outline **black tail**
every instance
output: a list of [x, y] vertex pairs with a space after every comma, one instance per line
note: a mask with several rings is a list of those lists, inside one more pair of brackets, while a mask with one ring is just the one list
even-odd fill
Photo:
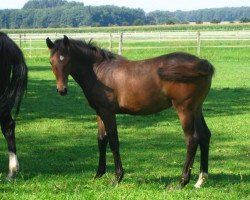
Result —
[[23, 54], [19, 47], [5, 34], [0, 32], [0, 65], [1, 73], [0, 77], [2, 81], [1, 80], [0, 90], [4, 92], [0, 96], [0, 114], [6, 110], [12, 110], [15, 106], [16, 110], [15, 112], [16, 116], [19, 112], [22, 98], [27, 88], [28, 77], [27, 76], [28, 71], [27, 66], [25, 62]]
[[168, 80], [166, 81], [181, 82], [191, 82], [198, 78], [208, 76], [212, 77], [215, 71], [213, 65], [208, 61], [203, 59], [199, 59], [199, 60], [195, 62], [185, 63], [180, 63], [164, 67], [158, 69], [158, 73], [161, 79]]
[[8, 94], [8, 98], [10, 101], [10, 108], [16, 107], [16, 116], [19, 112], [22, 99], [22, 98], [24, 94], [27, 89], [27, 80], [28, 82], [27, 73], [28, 73], [27, 66], [24, 60], [23, 60], [17, 65], [12, 67], [12, 75], [9, 90]]

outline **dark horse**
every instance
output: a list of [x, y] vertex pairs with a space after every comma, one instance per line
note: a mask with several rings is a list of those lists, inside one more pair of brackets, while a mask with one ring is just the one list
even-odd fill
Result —
[[200, 59], [195, 56], [185, 53], [173, 53], [146, 60], [136, 61], [131, 61], [121, 56], [112, 53], [97, 47], [92, 42], [78, 41], [65, 37], [57, 40], [53, 43], [48, 37], [46, 42], [51, 54], [50, 57], [50, 62], [57, 81], [57, 90], [60, 95], [67, 95], [67, 87], [68, 77], [70, 74], [82, 89], [91, 107], [96, 111], [98, 124], [98, 134], [99, 162], [96, 177], [101, 177], [106, 171], [106, 147], [108, 142], [113, 154], [115, 166], [116, 183], [119, 183], [123, 177], [124, 173], [119, 151], [119, 144], [116, 120], [116, 114], [147, 115], [161, 111], [172, 106], [176, 109], [184, 132], [187, 148], [187, 155], [182, 174], [179, 187], [183, 187], [190, 181], [191, 170], [197, 148], [200, 144], [201, 154], [200, 175], [195, 187], [200, 187], [206, 178], [208, 173], [208, 157], [210, 136], [211, 134], [207, 126], [202, 113], [202, 105], [210, 89], [212, 76], [214, 72], [213, 66], [206, 60]]
[[16, 154], [15, 131], [15, 122], [11, 115], [11, 111], [15, 106], [16, 110], [16, 115], [19, 113], [21, 101], [24, 93], [27, 87], [27, 68], [22, 52], [16, 44], [4, 33], [0, 32], [0, 119], [1, 129], [7, 142], [9, 154], [9, 168], [8, 179], [10, 180], [15, 178], [19, 167], [19, 165]]

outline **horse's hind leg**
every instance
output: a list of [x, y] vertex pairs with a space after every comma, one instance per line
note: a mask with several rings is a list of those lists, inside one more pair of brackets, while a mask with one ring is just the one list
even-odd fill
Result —
[[199, 142], [199, 139], [197, 134], [195, 131], [194, 123], [195, 119], [195, 115], [193, 111], [186, 108], [182, 106], [180, 107], [175, 106], [176, 109], [178, 113], [182, 127], [184, 132], [187, 149], [187, 153], [185, 162], [182, 173], [181, 180], [178, 187], [182, 188], [190, 181], [191, 171], [195, 156]]
[[19, 165], [18, 160], [16, 155], [16, 151], [15, 134], [15, 123], [10, 114], [9, 112], [8, 114], [0, 117], [1, 128], [4, 136], [7, 142], [8, 149], [9, 153], [9, 172], [7, 178], [8, 180], [12, 180], [15, 179], [16, 176], [19, 169]]
[[199, 117], [195, 119], [195, 127], [196, 131], [199, 135], [199, 141], [201, 154], [200, 173], [197, 183], [195, 185], [196, 188], [200, 188], [208, 176], [208, 163], [209, 149], [209, 145], [211, 134], [210, 130], [209, 129], [206, 124], [205, 120], [202, 114], [202, 112]]
[[98, 139], [99, 157], [99, 162], [97, 172], [95, 178], [98, 178], [103, 176], [106, 172], [106, 149], [108, 141], [106, 133], [104, 124], [102, 120], [99, 116], [97, 116], [98, 130]]

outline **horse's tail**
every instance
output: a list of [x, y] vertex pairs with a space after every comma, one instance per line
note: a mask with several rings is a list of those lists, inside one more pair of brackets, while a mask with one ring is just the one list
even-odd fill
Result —
[[24, 94], [27, 89], [28, 76], [27, 75], [28, 71], [26, 63], [23, 57], [17, 65], [13, 65], [12, 70], [12, 75], [10, 84], [9, 95], [8, 97], [10, 101], [10, 106], [11, 110], [14, 106], [16, 109], [16, 115], [19, 113], [20, 109], [21, 102]]
[[158, 75], [159, 75], [161, 79], [169, 81], [178, 82], [191, 82], [197, 79], [198, 78], [204, 77], [208, 77], [208, 76], [212, 77], [215, 71], [215, 70], [212, 64], [208, 61], [204, 59], [199, 59], [199, 61], [194, 64], [191, 63], [189, 64], [186, 63], [177, 65], [171, 65], [166, 67], [162, 67], [158, 69]]
[[1, 33], [0, 49], [1, 57], [1, 64], [0, 68], [2, 73], [0, 77], [6, 80], [5, 83], [6, 85], [3, 94], [0, 94], [0, 116], [6, 109], [11, 111], [15, 106], [15, 114], [17, 115], [19, 112], [22, 99], [27, 88], [28, 76], [28, 69], [22, 52], [20, 48], [5, 34]]

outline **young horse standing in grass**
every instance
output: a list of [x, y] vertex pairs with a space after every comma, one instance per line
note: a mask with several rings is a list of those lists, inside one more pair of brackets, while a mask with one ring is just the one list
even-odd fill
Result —
[[11, 114], [11, 110], [16, 106], [16, 115], [19, 113], [21, 101], [24, 93], [27, 87], [27, 68], [22, 52], [16, 44], [4, 33], [0, 32], [0, 119], [1, 129], [7, 142], [9, 154], [9, 168], [8, 179], [10, 180], [15, 178], [19, 167], [19, 165], [16, 154], [15, 131], [15, 122], [12, 118]]
[[208, 157], [210, 136], [211, 134], [207, 126], [202, 113], [202, 105], [210, 89], [212, 76], [214, 72], [213, 66], [207, 61], [186, 53], [173, 53], [146, 60], [136, 61], [132, 61], [97, 47], [90, 42], [71, 40], [65, 35], [63, 39], [58, 39], [53, 43], [48, 37], [46, 43], [51, 52], [50, 58], [50, 62], [57, 81], [57, 90], [60, 95], [67, 95], [67, 87], [68, 77], [70, 74], [82, 89], [91, 107], [96, 111], [98, 124], [99, 165], [98, 166], [96, 177], [101, 177], [106, 171], [106, 147], [108, 142], [114, 157], [116, 181], [117, 184], [122, 180], [124, 173], [120, 156], [118, 134], [115, 114], [147, 115], [161, 111], [172, 106], [176, 109], [185, 135], [187, 150], [187, 154], [180, 182], [179, 187], [183, 187], [189, 182], [191, 174], [191, 170], [198, 145], [200, 145], [201, 153], [200, 176], [195, 186], [200, 188], [208, 174]]

